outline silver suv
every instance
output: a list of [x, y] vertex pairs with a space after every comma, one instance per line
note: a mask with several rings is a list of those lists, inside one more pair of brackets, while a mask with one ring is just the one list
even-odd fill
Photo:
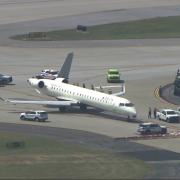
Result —
[[164, 126], [160, 126], [159, 124], [153, 123], [141, 123], [140, 125], [139, 123], [138, 132], [141, 134], [166, 134], [167, 132], [167, 128]]
[[20, 119], [23, 120], [32, 120], [41, 122], [47, 120], [48, 119], [48, 115], [46, 111], [34, 111], [30, 110], [32, 111], [28, 111], [20, 114]]

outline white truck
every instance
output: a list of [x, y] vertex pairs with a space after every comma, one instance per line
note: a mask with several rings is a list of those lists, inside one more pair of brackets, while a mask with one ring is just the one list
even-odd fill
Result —
[[180, 107], [178, 107], [176, 112], [180, 117]]
[[165, 121], [169, 123], [172, 122], [177, 122], [175, 123], [179, 122], [180, 118], [180, 116], [176, 113], [177, 112], [171, 109], [160, 109], [162, 110], [158, 111], [156, 115], [159, 120], [161, 120]]

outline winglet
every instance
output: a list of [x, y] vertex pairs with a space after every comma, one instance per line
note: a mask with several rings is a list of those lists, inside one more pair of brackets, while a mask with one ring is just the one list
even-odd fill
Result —
[[68, 54], [64, 62], [64, 63], [61, 68], [58, 74], [57, 78], [62, 78], [69, 79], [69, 75], [72, 62], [73, 56], [74, 56], [73, 52], [72, 52]]

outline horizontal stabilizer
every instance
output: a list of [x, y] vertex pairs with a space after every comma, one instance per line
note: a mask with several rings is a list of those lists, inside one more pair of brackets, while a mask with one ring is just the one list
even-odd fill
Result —
[[125, 84], [123, 84], [122, 87], [122, 91], [121, 91], [117, 93], [112, 94], [112, 95], [117, 96], [121, 96], [125, 94]]
[[102, 86], [94, 87], [94, 88], [99, 90], [102, 91], [105, 89], [114, 88], [121, 88], [121, 91], [116, 93], [112, 93], [112, 95], [117, 96], [121, 96], [125, 94], [125, 84], [124, 83], [120, 85], [114, 85], [106, 86]]

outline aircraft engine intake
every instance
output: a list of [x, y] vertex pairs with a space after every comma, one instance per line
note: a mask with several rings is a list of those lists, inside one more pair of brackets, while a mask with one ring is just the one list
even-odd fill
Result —
[[38, 86], [39, 88], [43, 88], [45, 84], [44, 83], [43, 81], [39, 81]]

